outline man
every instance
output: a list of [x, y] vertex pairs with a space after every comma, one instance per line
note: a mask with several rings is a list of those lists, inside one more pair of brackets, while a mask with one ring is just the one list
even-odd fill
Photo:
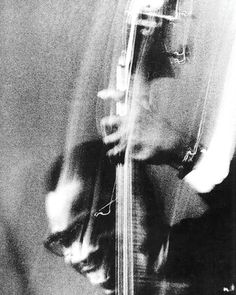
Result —
[[[115, 131], [105, 135], [103, 141], [108, 147], [108, 156], [115, 158], [129, 146], [134, 160], [149, 163], [145, 167], [148, 178], [152, 183], [154, 192], [162, 201], [164, 209], [163, 229], [165, 225], [170, 226], [169, 251], [162, 275], [168, 283], [163, 285], [159, 291], [160, 294], [217, 294], [226, 290], [234, 292], [233, 281], [228, 279], [232, 269], [227, 255], [231, 242], [232, 230], [229, 225], [232, 221], [230, 207], [232, 201], [229, 191], [225, 198], [220, 196], [231, 186], [234, 163], [228, 177], [224, 182], [234, 150], [234, 126], [227, 144], [228, 154], [222, 161], [224, 166], [215, 177], [209, 177], [209, 173], [215, 172], [213, 160], [221, 153], [213, 144], [219, 136], [218, 129], [222, 122], [214, 124], [218, 108], [213, 104], [222, 97], [226, 112], [230, 109], [230, 117], [234, 119], [235, 109], [228, 107], [232, 98], [226, 99], [228, 86], [232, 90], [233, 83], [226, 87], [223, 97], [219, 90], [223, 88], [225, 74], [232, 76], [232, 67], [226, 71], [230, 52], [225, 44], [231, 41], [232, 16], [227, 7], [236, 7], [232, 3], [226, 6], [222, 1], [205, 3], [194, 1], [193, 7], [184, 6], [191, 21], [182, 23], [173, 30], [168, 27], [168, 35], [173, 39], [166, 39], [166, 53], [174, 53], [179, 45], [188, 46], [190, 50], [190, 61], [181, 66], [181, 61], [170, 64], [177, 59], [174, 55], [170, 57], [169, 65], [174, 73], [166, 71], [166, 63], [163, 73], [158, 62], [157, 76], [153, 77], [143, 88], [137, 83], [136, 93], [144, 97], [148, 88], [148, 104], [138, 103], [135, 109], [135, 114], [126, 118], [114, 117], [104, 118], [101, 123], [103, 128]], [[96, 128], [96, 114], [103, 113], [100, 100], [96, 103], [94, 98], [96, 90], [104, 88], [102, 84], [114, 84], [109, 77], [110, 68], [105, 61], [112, 60], [111, 51], [116, 57], [120, 52], [117, 39], [115, 49], [105, 50], [104, 42], [109, 45], [113, 44], [115, 37], [119, 40], [118, 34], [104, 36], [106, 41], [101, 43], [101, 25], [110, 26], [114, 32], [120, 30], [120, 16], [124, 14], [125, 1], [121, 1], [113, 6], [113, 22], [105, 17], [109, 7], [98, 10], [96, 22], [90, 33], [95, 37], [85, 56], [78, 85], [66, 149], [65, 163], [70, 163], [63, 168], [58, 183], [47, 196], [46, 205], [51, 233], [68, 233], [67, 229], [73, 230], [72, 225], [77, 214], [86, 224], [79, 236], [66, 242], [62, 251], [66, 261], [88, 277], [92, 283], [102, 285], [108, 290], [113, 289], [108, 277], [112, 274], [109, 258], [112, 253], [105, 253], [102, 241], [106, 241], [106, 236], [100, 226], [95, 234], [99, 236], [93, 244], [95, 218], [89, 218], [86, 208], [95, 209], [95, 213], [99, 212], [99, 206], [95, 206], [90, 196], [94, 194], [93, 185], [96, 178], [95, 173], [99, 158], [106, 159]], [[109, 89], [101, 92], [97, 95], [103, 99], [122, 99], [122, 95]], [[188, 151], [192, 152], [196, 145], [196, 149], [192, 161], [193, 171], [185, 170]], [[178, 180], [175, 169], [182, 166], [185, 173], [190, 172], [183, 181]], [[201, 184], [202, 170], [208, 171], [205, 185]], [[195, 192], [206, 193], [212, 190], [214, 186], [222, 182], [222, 186], [218, 187], [209, 194], [201, 196]], [[200, 156], [200, 144], [209, 148], [207, 152]], [[104, 159], [102, 168], [114, 169]], [[105, 53], [105, 59], [97, 54], [93, 55], [97, 51]], [[105, 77], [105, 83], [100, 82], [101, 71]], [[134, 118], [135, 124], [128, 124], [129, 118]], [[225, 122], [224, 126], [231, 128], [234, 124]], [[157, 247], [157, 256], [160, 257], [161, 249]], [[215, 195], [215, 204], [209, 197]], [[216, 224], [217, 219], [222, 220], [222, 224]], [[112, 228], [108, 228], [107, 233], [111, 235]], [[222, 238], [219, 246], [213, 246]], [[217, 256], [221, 264], [214, 262]], [[137, 90], [146, 90], [141, 95]], [[186, 185], [186, 180], [195, 190]], [[118, 58], [114, 58], [113, 67]], [[218, 269], [212, 271], [213, 265]], [[99, 256], [102, 261], [96, 262]], [[213, 30], [208, 30], [209, 25]]]

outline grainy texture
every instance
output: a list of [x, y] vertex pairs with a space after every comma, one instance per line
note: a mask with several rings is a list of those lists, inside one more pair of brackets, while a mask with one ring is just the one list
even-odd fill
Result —
[[42, 243], [47, 231], [47, 225], [44, 206], [44, 180], [45, 174], [53, 160], [62, 150], [64, 146], [69, 107], [74, 83], [84, 49], [84, 40], [87, 36], [86, 32], [91, 22], [91, 14], [94, 5], [92, 1], [49, 1], [45, 0], [21, 1], [1, 1], [0, 6], [0, 61], [0, 137], [1, 141], [0, 150], [0, 213], [2, 221], [0, 228], [1, 233], [0, 250], [1, 263], [0, 270], [0, 293], [4, 295], [11, 294], [49, 294], [53, 295], [72, 294], [101, 294], [88, 284], [86, 280], [64, 264], [63, 260], [53, 257], [43, 249]]
[[[114, 36], [108, 36], [111, 28], [118, 30], [120, 25], [118, 17], [122, 10], [122, 3], [112, 27], [112, 20], [117, 1], [49, 0], [1, 0], [0, 5], [0, 105], [0, 214], [1, 218], [0, 229], [1, 236], [0, 245], [0, 294], [65, 295], [100, 294], [102, 292], [90, 286], [86, 280], [65, 265], [63, 261], [52, 256], [43, 249], [42, 242], [47, 232], [47, 224], [44, 209], [44, 178], [46, 171], [57, 155], [61, 153], [64, 147], [72, 97], [79, 96], [74, 105], [74, 112], [78, 112], [78, 118], [73, 122], [72, 135], [79, 123], [81, 132], [75, 140], [75, 144], [80, 140], [98, 136], [96, 116], [100, 117], [104, 112], [103, 107], [95, 105], [96, 93], [109, 79], [109, 65], [104, 64], [103, 53], [109, 59], [111, 52], [104, 53], [107, 41], [110, 49]], [[211, 87], [209, 110], [216, 109], [214, 99], [222, 85], [226, 65], [223, 57], [227, 58], [228, 46], [232, 40], [232, 32], [225, 29], [230, 27], [230, 18], [224, 18], [224, 12], [230, 13], [227, 9], [234, 1], [212, 1], [195, 1], [197, 17], [202, 18], [202, 26], [192, 27], [197, 30], [193, 37], [195, 43], [202, 42], [195, 54], [193, 62], [197, 69], [192, 79], [191, 64], [183, 69], [181, 82], [174, 80], [161, 80], [153, 82], [153, 98], [159, 97], [158, 106], [171, 111], [167, 114], [175, 120], [178, 128], [191, 129], [192, 125], [200, 118], [196, 110], [198, 97], [202, 96], [201, 83], [207, 76], [210, 61], [209, 54], [216, 44], [220, 48]], [[181, 195], [174, 195], [173, 189], [179, 181], [173, 170], [166, 167], [149, 167], [148, 172], [157, 193], [164, 201], [164, 209], [169, 224], [175, 224], [184, 218], [201, 216], [209, 206], [187, 186], [181, 187]], [[225, 39], [220, 44], [216, 43], [221, 32]], [[206, 120], [209, 127], [213, 122], [209, 115]], [[183, 108], [182, 96], [187, 98]], [[224, 20], [223, 27], [219, 20]], [[209, 134], [205, 134], [206, 142]]]

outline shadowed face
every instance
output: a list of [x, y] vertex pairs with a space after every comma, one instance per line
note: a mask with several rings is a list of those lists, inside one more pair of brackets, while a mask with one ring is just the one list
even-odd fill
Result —
[[[57, 161], [48, 176], [48, 189], [51, 190], [47, 195], [46, 200], [46, 209], [49, 222], [49, 226], [51, 234], [44, 244], [47, 249], [53, 253], [64, 258], [65, 262], [70, 265], [77, 271], [87, 277], [92, 284], [102, 286], [108, 293], [112, 293], [114, 289], [115, 245], [115, 241], [114, 226], [115, 226], [113, 202], [107, 207], [101, 210], [111, 199], [114, 192], [114, 168], [107, 159], [102, 156], [99, 168], [94, 169], [93, 165], [88, 163], [87, 168], [94, 172], [83, 182], [78, 180], [78, 174], [77, 164], [73, 164], [71, 172], [74, 177], [62, 183], [58, 183], [58, 177], [60, 174], [62, 158]], [[93, 154], [90, 149], [89, 157], [81, 157], [80, 160], [85, 161], [89, 158], [90, 163], [94, 163], [93, 157], [100, 157], [100, 143], [93, 143]], [[88, 151], [91, 144], [87, 143], [82, 149], [80, 146], [80, 152]], [[75, 151], [73, 162], [76, 163], [77, 154]], [[97, 182], [102, 185], [98, 187], [93, 184]]]

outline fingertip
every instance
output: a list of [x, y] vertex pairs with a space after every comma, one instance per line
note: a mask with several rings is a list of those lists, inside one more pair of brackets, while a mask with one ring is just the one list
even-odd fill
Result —
[[108, 141], [106, 137], [105, 137], [102, 139], [104, 144], [107, 145], [108, 143]]
[[104, 89], [102, 90], [97, 93], [97, 97], [103, 100], [107, 100], [109, 99], [113, 100], [117, 102], [123, 101], [123, 100], [125, 96], [125, 92], [123, 91], [112, 89]]
[[109, 153], [107, 153], [109, 157], [114, 157], [118, 155], [120, 151], [120, 149], [116, 147], [112, 148], [112, 149], [107, 152]]
[[113, 152], [114, 151], [110, 150], [105, 154], [109, 157], [112, 157], [113, 156]]
[[107, 99], [107, 89], [104, 89], [102, 90], [97, 93], [97, 97], [104, 100]]

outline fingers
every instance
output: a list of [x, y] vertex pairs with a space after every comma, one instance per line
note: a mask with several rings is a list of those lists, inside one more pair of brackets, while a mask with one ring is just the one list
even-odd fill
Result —
[[[118, 129], [121, 125], [123, 120], [122, 119], [120, 116], [111, 116], [107, 117], [104, 117], [101, 121], [101, 125], [102, 129], [106, 131], [106, 128], [108, 132], [106, 134], [112, 133], [112, 131]], [[108, 131], [110, 130], [111, 132]]]
[[126, 145], [127, 140], [126, 139], [126, 133], [124, 129], [122, 127], [123, 120], [124, 119], [119, 116], [110, 116], [112, 117], [107, 117], [103, 118], [101, 124], [105, 130], [110, 129], [111, 131], [110, 133], [106, 133], [103, 139], [103, 142], [107, 145], [113, 146], [112, 147], [106, 154], [110, 157], [114, 157], [124, 152]]
[[126, 145], [125, 143], [121, 143], [117, 145], [108, 151], [107, 154], [110, 157], [115, 157], [120, 155], [125, 151]]
[[106, 141], [106, 137], [111, 134], [115, 133], [120, 127], [121, 123], [121, 120], [116, 116], [112, 116], [110, 117], [106, 117], [101, 120], [101, 127], [104, 138], [103, 139], [104, 143], [107, 144]]
[[117, 132], [113, 133], [104, 137], [103, 140], [103, 142], [107, 145], [111, 144], [115, 144], [120, 141], [121, 137], [121, 133], [120, 132]]
[[[120, 116], [108, 116], [110, 117], [106, 117], [101, 120], [101, 127], [104, 133], [103, 143], [104, 141], [105, 145], [110, 145], [113, 147], [106, 153], [110, 157], [115, 157], [123, 153], [125, 149], [126, 145], [126, 136], [127, 132], [125, 131], [123, 127], [125, 118]], [[105, 100], [113, 100], [116, 102], [120, 102], [124, 101], [125, 96], [125, 92], [123, 91], [116, 90], [112, 89], [105, 89], [101, 91], [99, 91], [97, 96], [102, 99]]]
[[100, 98], [104, 100], [114, 100], [116, 102], [123, 102], [125, 97], [125, 92], [117, 90], [111, 89], [106, 89], [99, 91], [97, 95]]
[[108, 155], [115, 155], [119, 153], [124, 149], [126, 144], [124, 143], [126, 142], [125, 137], [125, 133], [122, 127], [123, 120], [124, 119], [119, 116], [113, 116], [109, 117], [106, 117], [102, 119], [101, 124], [104, 130], [108, 131], [110, 132], [105, 132], [105, 136], [104, 136], [103, 140], [106, 145], [110, 145], [119, 144], [118, 146], [116, 145], [113, 149], [109, 151]]
[[138, 152], [132, 153], [132, 158], [137, 161], [145, 161], [151, 158], [152, 157], [152, 153], [150, 151], [146, 150], [142, 151], [140, 151]]

